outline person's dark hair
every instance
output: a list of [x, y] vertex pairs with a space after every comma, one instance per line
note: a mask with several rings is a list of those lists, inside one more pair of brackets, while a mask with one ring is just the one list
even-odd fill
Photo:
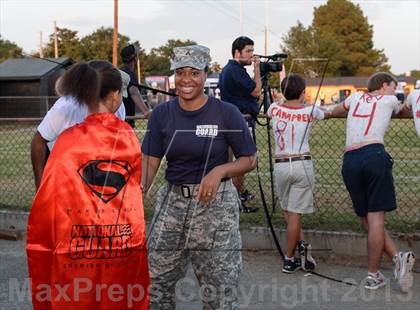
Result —
[[113, 65], [106, 61], [94, 60], [87, 62], [80, 62], [75, 64], [61, 76], [57, 84], [56, 89], [57, 93], [61, 96], [71, 96], [75, 98], [79, 104], [85, 104], [89, 106], [95, 104], [100, 100], [104, 98], [112, 91], [120, 91], [122, 87], [122, 82], [120, 72]]
[[131, 44], [125, 47], [120, 51], [120, 55], [122, 59], [123, 63], [127, 64], [128, 63], [133, 60], [134, 60], [137, 55], [138, 52], [136, 48], [133, 44]]
[[92, 60], [87, 63], [94, 68], [99, 75], [100, 80], [100, 84], [99, 99], [103, 99], [112, 91], [121, 91], [122, 87], [122, 81], [121, 74], [117, 68], [116, 68], [110, 63], [106, 61], [96, 60]]
[[254, 45], [254, 41], [248, 37], [244, 36], [242, 36], [235, 39], [232, 44], [232, 56], [233, 58], [236, 50], [237, 50], [240, 52], [248, 45]]
[[294, 100], [299, 99], [300, 96], [305, 89], [306, 85], [306, 83], [304, 79], [300, 76], [296, 74], [290, 74], [282, 80], [281, 85], [281, 89], [282, 93], [286, 100]]
[[398, 84], [398, 81], [392, 74], [384, 72], [378, 72], [369, 77], [367, 84], [368, 91], [370, 92], [381, 89], [383, 85], [385, 82], [388, 86], [391, 82], [395, 82], [395, 84]]

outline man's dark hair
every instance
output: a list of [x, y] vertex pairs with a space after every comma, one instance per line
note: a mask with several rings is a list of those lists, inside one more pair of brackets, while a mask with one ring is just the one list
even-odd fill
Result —
[[392, 75], [389, 73], [383, 72], [379, 72], [374, 74], [368, 79], [367, 86], [369, 92], [370, 92], [381, 89], [384, 83], [388, 84], [389, 86], [391, 82], [395, 82], [395, 84], [398, 84], [398, 80]]
[[237, 50], [240, 52], [248, 45], [254, 45], [254, 41], [248, 37], [244, 36], [242, 36], [235, 39], [232, 44], [232, 56], [233, 58], [236, 50]]
[[294, 100], [299, 99], [300, 96], [305, 89], [306, 85], [306, 83], [304, 79], [300, 76], [296, 74], [290, 74], [282, 80], [281, 85], [281, 89], [282, 93], [286, 100]]

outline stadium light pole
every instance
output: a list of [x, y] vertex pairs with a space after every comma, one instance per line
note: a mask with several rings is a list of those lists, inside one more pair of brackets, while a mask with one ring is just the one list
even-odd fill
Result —
[[113, 39], [113, 61], [112, 59], [113, 65], [117, 67], [118, 63], [118, 58], [117, 54], [118, 46], [118, 0], [114, 0], [114, 20]]

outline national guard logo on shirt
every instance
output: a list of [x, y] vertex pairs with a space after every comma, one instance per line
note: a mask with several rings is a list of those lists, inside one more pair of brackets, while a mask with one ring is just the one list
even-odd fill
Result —
[[78, 173], [82, 179], [92, 192], [104, 202], [107, 203], [116, 197], [126, 184], [131, 175], [132, 169], [127, 161], [115, 160], [92, 160], [89, 161], [79, 168]]
[[218, 134], [218, 125], [197, 125], [196, 128], [196, 136], [201, 137], [216, 137]]

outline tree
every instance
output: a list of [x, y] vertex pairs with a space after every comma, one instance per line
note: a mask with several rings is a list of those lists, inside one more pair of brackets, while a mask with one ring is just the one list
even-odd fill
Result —
[[10, 41], [2, 38], [0, 34], [0, 63], [10, 58], [18, 58], [22, 57], [22, 48], [21, 48], [13, 42]]
[[164, 57], [171, 59], [174, 57], [173, 48], [178, 47], [197, 44], [196, 42], [188, 39], [187, 40], [173, 39], [169, 39], [166, 44], [163, 45], [157, 48], [152, 48], [151, 52], [156, 54], [157, 56]]
[[146, 72], [150, 75], [171, 75], [172, 73], [170, 69], [170, 60], [174, 57], [173, 53], [173, 49], [176, 47], [191, 45], [197, 44], [196, 42], [191, 40], [169, 39], [165, 44], [157, 48], [152, 48], [149, 54], [146, 58]]
[[[297, 26], [293, 26], [283, 39], [283, 49], [292, 59], [305, 57], [328, 58], [329, 62], [327, 71], [327, 75], [342, 76], [369, 75], [378, 70], [385, 71], [389, 71], [386, 57], [382, 50], [374, 49], [373, 42], [373, 30], [367, 19], [364, 15], [359, 5], [353, 3], [347, 0], [330, 0], [325, 4], [314, 9], [314, 18], [312, 24], [306, 28], [299, 22]], [[316, 64], [302, 64], [296, 71], [301, 73], [305, 70], [309, 73], [320, 76], [325, 63], [319, 62]], [[286, 62], [290, 65], [290, 59]]]
[[212, 62], [209, 68], [209, 73], [219, 73], [223, 70], [222, 69], [221, 65], [217, 62], [213, 62], [213, 64]]
[[285, 65], [289, 73], [299, 73], [311, 78], [321, 76], [327, 64], [328, 63], [324, 60], [329, 58], [328, 69], [327, 73], [331, 73], [336, 72], [340, 65], [340, 61], [336, 57], [339, 53], [339, 49], [333, 36], [327, 32], [318, 32], [310, 25], [307, 29], [299, 21], [298, 24], [290, 29], [286, 36], [283, 37], [284, 46], [283, 47], [283, 51], [290, 56], [285, 61]]
[[411, 70], [410, 72], [410, 76], [417, 80], [420, 80], [420, 70]]
[[[57, 27], [57, 37], [58, 53], [59, 57], [69, 57], [74, 60], [78, 61], [83, 59], [82, 54], [82, 48], [81, 43], [76, 31], [71, 30], [67, 28], [61, 28]], [[55, 57], [54, 50], [54, 34], [51, 34], [50, 37], [49, 42], [46, 47], [44, 51], [44, 57]]]
[[[112, 62], [113, 35], [113, 28], [107, 28], [101, 27], [89, 35], [82, 38], [80, 42], [81, 44], [81, 58], [85, 60], [98, 59], [107, 61]], [[118, 42], [119, 50], [121, 50], [124, 46], [128, 45], [130, 40], [129, 37], [118, 33]], [[119, 59], [119, 65], [121, 65], [121, 59]]]

